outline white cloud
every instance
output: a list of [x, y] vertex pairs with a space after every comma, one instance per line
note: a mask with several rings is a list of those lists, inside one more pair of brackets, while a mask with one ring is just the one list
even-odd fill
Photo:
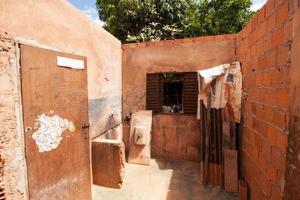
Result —
[[266, 2], [268, 0], [252, 0], [253, 5], [251, 6], [250, 10], [255, 11], [259, 10]]
[[104, 26], [105, 23], [99, 19], [98, 14], [98, 12], [96, 8], [94, 7], [85, 7], [82, 11], [93, 21], [97, 24], [101, 26]]

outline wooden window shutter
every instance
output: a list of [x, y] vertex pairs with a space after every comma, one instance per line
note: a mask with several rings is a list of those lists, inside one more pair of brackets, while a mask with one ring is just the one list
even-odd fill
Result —
[[197, 104], [198, 98], [198, 83], [197, 72], [186, 72], [188, 73], [184, 73], [183, 88], [183, 112], [186, 114], [195, 114], [197, 113], [197, 109], [198, 103]]
[[163, 96], [163, 83], [162, 74], [156, 73], [154, 74], [147, 74], [146, 91], [146, 110], [151, 110], [155, 112], [161, 112], [162, 108]]

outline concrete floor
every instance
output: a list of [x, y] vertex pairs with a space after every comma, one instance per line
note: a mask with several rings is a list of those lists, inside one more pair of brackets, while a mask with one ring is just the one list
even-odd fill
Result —
[[237, 199], [236, 195], [230, 194], [225, 192], [219, 187], [211, 188], [213, 187], [205, 187], [200, 183], [198, 174], [199, 172], [199, 164], [194, 162], [182, 161], [167, 161], [159, 159], [151, 159], [151, 163], [150, 166], [137, 165], [133, 164], [126, 164], [126, 168], [124, 184], [124, 189], [113, 189], [93, 185], [93, 200], [230, 200]]

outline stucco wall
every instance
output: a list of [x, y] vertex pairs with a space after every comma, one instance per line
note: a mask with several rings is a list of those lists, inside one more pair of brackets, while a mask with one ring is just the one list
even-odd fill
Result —
[[0, 123], [0, 153], [1, 157], [4, 161], [3, 173], [3, 177], [0, 177], [0, 187], [4, 188], [5, 197], [9, 200], [16, 200], [23, 199], [26, 195], [25, 173], [24, 160], [24, 155], [23, 136], [19, 134], [20, 132], [20, 116], [19, 107], [20, 99], [19, 97], [17, 69], [16, 60], [16, 50], [14, 42], [10, 35], [4, 32], [0, 31]]
[[41, 44], [64, 51], [87, 57], [88, 73], [89, 114], [91, 126], [90, 135], [94, 137], [104, 131], [121, 122], [121, 43], [102, 28], [94, 23], [86, 16], [74, 7], [66, 0], [20, 0], [16, 1], [6, 0], [0, 1], [0, 28], [16, 36], [27, 39], [31, 39]]
[[[188, 72], [213, 67], [225, 63], [229, 63], [235, 60], [235, 43], [236, 35], [224, 35], [222, 36], [214, 36], [184, 39], [163, 41], [148, 43], [143, 43], [123, 45], [122, 72], [123, 110], [123, 117], [132, 112], [145, 109], [146, 105], [146, 73], [163, 72]], [[169, 149], [167, 154], [162, 150], [166, 147], [160, 147], [156, 145], [166, 145], [162, 143], [157, 143], [154, 141], [162, 141], [162, 138], [152, 138], [152, 147], [155, 151], [151, 151], [157, 156], [164, 156], [174, 154], [180, 149], [176, 140], [167, 141], [169, 146], [177, 146], [173, 150]], [[166, 117], [154, 117], [153, 130], [152, 136], [157, 137], [163, 137], [163, 135], [157, 134], [162, 131], [161, 127], [164, 126]], [[129, 126], [128, 124], [123, 124], [123, 139], [126, 147], [128, 148]], [[199, 128], [196, 122], [189, 129], [196, 133]], [[188, 138], [190, 133], [186, 133], [183, 128], [180, 134], [181, 137]], [[195, 158], [195, 154], [190, 151], [190, 154], [185, 154], [186, 158]], [[170, 137], [176, 136], [177, 134], [174, 128], [174, 132], [170, 131]], [[185, 116], [177, 116], [178, 120], [183, 120]], [[180, 125], [175, 122], [174, 127], [178, 127]], [[193, 119], [197, 119], [195, 115]]]

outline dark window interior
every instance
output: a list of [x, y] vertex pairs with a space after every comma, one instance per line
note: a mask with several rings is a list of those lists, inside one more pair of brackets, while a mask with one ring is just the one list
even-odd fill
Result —
[[163, 106], [162, 111], [166, 113], [177, 113], [182, 112], [182, 103], [183, 83], [183, 74], [181, 73], [164, 73], [163, 76]]
[[156, 113], [176, 113], [195, 114], [197, 113], [198, 89], [198, 85], [197, 72], [185, 72], [183, 73], [151, 73], [147, 74], [146, 95], [146, 109], [151, 110]]

